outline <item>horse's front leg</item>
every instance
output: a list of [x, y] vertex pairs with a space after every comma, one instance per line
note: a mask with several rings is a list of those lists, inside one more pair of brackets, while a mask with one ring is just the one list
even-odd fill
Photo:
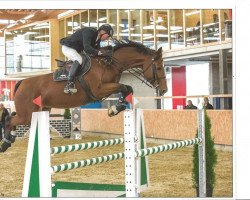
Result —
[[4, 137], [1, 142], [0, 151], [1, 152], [5, 152], [11, 145], [15, 140], [15, 136], [12, 135], [11, 132], [13, 128], [12, 128], [10, 124], [11, 120], [11, 116], [7, 116], [5, 120], [4, 129]]
[[16, 124], [21, 124], [25, 125], [29, 123], [25, 123], [25, 121], [20, 119], [21, 118], [17, 116], [15, 112], [14, 112], [10, 115], [12, 116], [7, 116], [5, 120], [4, 137], [2, 141], [1, 140], [0, 152], [5, 152], [11, 145], [11, 143], [14, 143], [16, 138]]
[[121, 84], [120, 91], [119, 91], [121, 94], [118, 101], [116, 105], [111, 106], [108, 110], [108, 115], [111, 117], [116, 115], [122, 111], [125, 110], [128, 103], [126, 100], [126, 98], [131, 92], [133, 95], [133, 90], [131, 86], [127, 85], [125, 85]]
[[102, 91], [100, 95], [103, 96], [108, 96], [115, 93], [119, 93], [120, 91], [121, 95], [120, 96], [117, 104], [112, 106], [108, 108], [108, 115], [111, 117], [116, 115], [122, 111], [126, 109], [126, 106], [128, 102], [124, 99], [131, 93], [133, 93], [133, 90], [131, 86], [117, 83], [111, 83], [107, 84], [103, 84], [100, 91]]

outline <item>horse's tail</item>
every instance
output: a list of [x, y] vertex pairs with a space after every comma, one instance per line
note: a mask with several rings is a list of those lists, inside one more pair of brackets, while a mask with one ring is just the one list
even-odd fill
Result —
[[15, 95], [15, 94], [22, 81], [23, 80], [21, 80], [17, 82], [14, 89], [14, 97]]

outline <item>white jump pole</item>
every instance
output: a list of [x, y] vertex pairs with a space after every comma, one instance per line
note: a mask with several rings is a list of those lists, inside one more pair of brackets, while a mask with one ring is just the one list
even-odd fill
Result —
[[125, 173], [126, 193], [126, 197], [139, 197], [138, 187], [136, 169], [136, 160], [135, 153], [137, 149], [138, 144], [138, 140], [136, 136], [135, 117], [133, 110], [129, 110], [124, 112], [124, 138], [125, 142], [124, 144], [125, 152]]
[[205, 113], [204, 109], [198, 109], [198, 138], [202, 138], [202, 142], [198, 144], [199, 168], [199, 197], [206, 197], [206, 163], [205, 138]]
[[[148, 187], [149, 183], [149, 177], [148, 162], [146, 158], [136, 157], [136, 152], [146, 147], [145, 135], [143, 115], [141, 109], [132, 109], [134, 110], [124, 111], [124, 141], [125, 152], [124, 150], [125, 156], [125, 175], [126, 193], [126, 197], [139, 197], [140, 192]], [[143, 161], [140, 159], [145, 159]]]
[[[142, 111], [138, 109], [127, 111], [124, 112], [124, 129], [125, 151], [125, 170], [126, 192], [126, 197], [139, 197], [140, 189], [140, 168], [139, 164], [136, 160], [141, 156], [137, 157], [137, 152], [140, 152], [140, 148], [139, 141], [141, 130], [142, 132], [143, 125], [141, 124], [143, 120], [142, 115]], [[204, 109], [199, 109], [198, 112], [198, 138], [193, 139], [174, 143], [169, 145], [171, 148], [163, 150], [163, 146], [169, 146], [167, 145], [161, 145], [155, 147], [155, 153], [163, 151], [178, 148], [185, 146], [189, 146], [198, 143], [199, 159], [199, 197], [206, 197], [206, 170], [205, 147], [205, 118]], [[144, 155], [151, 155], [150, 151], [154, 152], [153, 148], [149, 148], [149, 152]]]
[[52, 197], [51, 188], [51, 179], [50, 146], [50, 142], [49, 119], [49, 111], [43, 111], [41, 112], [35, 112], [32, 114], [32, 118], [29, 139], [25, 169], [23, 189], [22, 193], [22, 197]]

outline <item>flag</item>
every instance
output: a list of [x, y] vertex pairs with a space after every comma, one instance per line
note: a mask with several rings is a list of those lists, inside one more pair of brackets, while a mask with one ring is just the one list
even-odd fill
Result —
[[41, 96], [37, 97], [37, 98], [33, 100], [33, 103], [39, 106], [40, 107], [42, 107], [42, 103]]
[[132, 93], [131, 93], [124, 99], [127, 99], [125, 100], [131, 104], [132, 104]]

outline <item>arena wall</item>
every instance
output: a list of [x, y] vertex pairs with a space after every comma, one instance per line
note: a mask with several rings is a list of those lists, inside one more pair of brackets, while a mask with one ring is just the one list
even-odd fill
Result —
[[[197, 126], [197, 112], [194, 110], [154, 110], [144, 109], [144, 117], [146, 133], [147, 137], [163, 139], [174, 140], [181, 140], [193, 138], [195, 137]], [[112, 118], [108, 117], [106, 109], [96, 110], [87, 110], [81, 109], [81, 116], [82, 130], [86, 131], [102, 133], [123, 134], [123, 115], [121, 114]], [[208, 110], [207, 113], [211, 120], [212, 127], [211, 132], [214, 137], [216, 144], [228, 145], [232, 145], [232, 110]]]

